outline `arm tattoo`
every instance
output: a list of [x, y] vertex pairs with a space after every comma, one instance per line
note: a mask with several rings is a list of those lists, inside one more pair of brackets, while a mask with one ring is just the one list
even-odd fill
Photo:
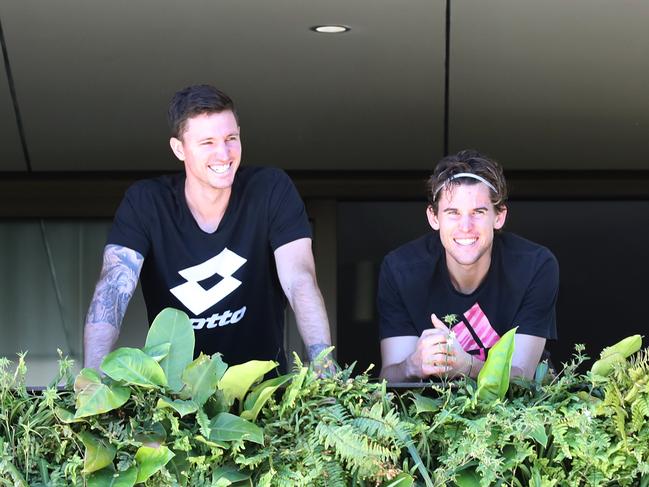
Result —
[[101, 274], [88, 312], [87, 323], [91, 324], [98, 323], [108, 323], [119, 330], [128, 304], [135, 290], [144, 259], [142, 255], [135, 251], [118, 245], [107, 245], [105, 249]]
[[313, 344], [308, 346], [307, 349], [307, 353], [310, 361], [316, 360], [315, 359], [321, 351], [331, 346], [324, 343], [319, 343], [317, 344]]

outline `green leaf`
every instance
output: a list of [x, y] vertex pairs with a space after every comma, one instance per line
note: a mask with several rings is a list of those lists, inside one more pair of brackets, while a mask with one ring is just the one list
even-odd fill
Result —
[[143, 351], [157, 362], [161, 362], [161, 360], [168, 356], [171, 348], [171, 343], [166, 342], [150, 348], [145, 347]]
[[117, 472], [111, 468], [107, 468], [93, 473], [87, 478], [87, 487], [131, 487], [135, 485], [137, 476], [137, 467], [134, 466], [125, 471]]
[[198, 358], [188, 365], [183, 372], [182, 377], [182, 381], [188, 388], [188, 393], [197, 405], [202, 406], [212, 394], [216, 391], [218, 383], [227, 369], [227, 365], [223, 362], [219, 354], [215, 354], [212, 358], [201, 353]]
[[84, 473], [91, 473], [102, 469], [112, 464], [116, 454], [116, 448], [111, 445], [106, 441], [98, 438], [87, 431], [79, 432], [79, 437], [86, 448], [84, 458]]
[[438, 412], [441, 407], [441, 400], [429, 398], [416, 393], [411, 393], [414, 398], [413, 402], [415, 406], [416, 410], [416, 414], [427, 412]]
[[476, 473], [475, 468], [467, 468], [457, 473], [455, 477], [455, 481], [458, 487], [480, 487], [481, 484], [479, 475]]
[[195, 413], [198, 409], [198, 405], [194, 401], [190, 400], [173, 400], [167, 397], [163, 396], [158, 399], [156, 407], [159, 409], [170, 408], [178, 412], [181, 417], [183, 417], [188, 414]]
[[171, 460], [166, 466], [166, 468], [171, 474], [175, 476], [177, 481], [180, 486], [187, 486], [188, 482], [188, 474], [191, 468], [188, 459], [187, 453], [183, 451], [174, 451], [174, 456]]
[[248, 420], [255, 421], [261, 409], [264, 405], [277, 389], [290, 380], [291, 380], [294, 374], [286, 374], [263, 382], [254, 388], [246, 398], [244, 404], [244, 410], [240, 415], [241, 418]]
[[138, 466], [138, 471], [136, 483], [144, 482], [153, 475], [165, 465], [174, 457], [174, 453], [170, 449], [165, 446], [161, 446], [154, 448], [146, 446], [141, 446], [135, 454], [135, 459]]
[[85, 419], [79, 419], [75, 418], [75, 414], [68, 410], [57, 406], [54, 410], [55, 415], [61, 422], [69, 424], [74, 423], [83, 422]]
[[219, 387], [223, 392], [229, 404], [232, 404], [233, 400], [237, 399], [241, 402], [243, 398], [253, 384], [261, 379], [268, 372], [277, 367], [278, 363], [273, 361], [261, 361], [253, 360], [243, 364], [232, 366], [225, 373], [219, 383]]
[[490, 350], [487, 359], [479, 373], [477, 381], [478, 387], [477, 394], [479, 399], [483, 401], [492, 401], [496, 399], [503, 400], [509, 387], [509, 380], [514, 349], [514, 340], [517, 326], [504, 334]]
[[160, 361], [160, 365], [166, 375], [170, 389], [177, 391], [182, 388], [182, 374], [185, 368], [193, 359], [195, 341], [194, 332], [187, 314], [179, 310], [171, 308], [165, 308], [155, 318], [149, 330], [145, 344], [145, 349], [154, 349], [164, 343], [169, 343], [170, 347], [168, 355]]
[[79, 373], [75, 379], [74, 386], [74, 390], [77, 394], [85, 389], [88, 385], [93, 384], [98, 384], [102, 382], [101, 377], [97, 370], [90, 368], [83, 368]]
[[541, 445], [545, 448], [547, 447], [548, 439], [547, 434], [543, 425], [538, 425], [530, 431], [530, 437], [537, 441]]
[[212, 477], [214, 483], [215, 481], [217, 486], [228, 486], [236, 482], [240, 482], [245, 481], [250, 479], [250, 475], [246, 474], [235, 467], [230, 465], [226, 465], [218, 468], [213, 472]]
[[222, 441], [236, 441], [242, 439], [263, 445], [263, 429], [252, 423], [235, 415], [228, 413], [220, 413], [210, 421], [210, 435], [209, 440], [217, 442]]
[[412, 476], [407, 473], [403, 472], [392, 479], [383, 483], [381, 487], [410, 487], [414, 484], [414, 480]]
[[145, 426], [139, 425], [134, 431], [134, 437], [136, 441], [146, 445], [144, 446], [157, 447], [166, 442], [167, 437], [167, 433], [161, 422], [156, 422]]
[[76, 419], [104, 413], [120, 407], [127, 402], [130, 396], [130, 388], [114, 384], [110, 386], [103, 384], [98, 374], [92, 369], [83, 369], [75, 381], [75, 391], [77, 391], [76, 404], [77, 409], [74, 417]]
[[167, 381], [163, 370], [159, 364], [152, 358], [139, 349], [126, 347], [122, 347], [108, 354], [103, 361], [100, 368], [112, 379], [147, 388], [152, 388], [163, 387], [167, 385]]
[[215, 448], [222, 449], [224, 450], [229, 448], [229, 444], [228, 442], [218, 441], [211, 441], [205, 438], [204, 436], [200, 435], [195, 435], [194, 440], [198, 442], [206, 445], [210, 447], [211, 448]]

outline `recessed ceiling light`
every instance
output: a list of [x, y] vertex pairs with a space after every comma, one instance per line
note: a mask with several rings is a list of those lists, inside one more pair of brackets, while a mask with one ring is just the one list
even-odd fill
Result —
[[338, 33], [342, 33], [350, 31], [350, 27], [342, 25], [320, 25], [311, 27], [311, 30], [315, 31], [315, 32], [331, 34]]

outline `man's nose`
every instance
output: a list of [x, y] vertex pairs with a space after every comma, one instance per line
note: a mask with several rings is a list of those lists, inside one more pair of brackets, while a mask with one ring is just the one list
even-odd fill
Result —
[[213, 154], [214, 152], [214, 156], [220, 160], [227, 160], [229, 156], [228, 151], [227, 144], [224, 142], [220, 142], [215, 144]]
[[460, 218], [460, 226], [461, 230], [466, 231], [470, 230], [472, 227], [472, 219], [470, 215], [462, 215]]

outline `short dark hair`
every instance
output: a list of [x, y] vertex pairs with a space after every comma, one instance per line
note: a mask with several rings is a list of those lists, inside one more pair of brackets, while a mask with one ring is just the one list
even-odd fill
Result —
[[186, 87], [176, 92], [173, 96], [169, 104], [167, 116], [171, 137], [180, 138], [184, 132], [186, 123], [188, 119], [198, 115], [215, 113], [219, 113], [225, 111], [232, 111], [238, 124], [238, 117], [235, 109], [233, 100], [225, 93], [210, 85], [202, 84]]
[[469, 177], [461, 177], [452, 179], [455, 174], [466, 173], [473, 174], [488, 181], [494, 188], [490, 190], [491, 200], [497, 212], [504, 210], [507, 197], [507, 187], [502, 167], [499, 163], [474, 150], [462, 150], [456, 154], [447, 156], [440, 160], [426, 184], [428, 203], [436, 215], [438, 210], [439, 197], [442, 189], [448, 185], [471, 184], [479, 184], [480, 180]]

